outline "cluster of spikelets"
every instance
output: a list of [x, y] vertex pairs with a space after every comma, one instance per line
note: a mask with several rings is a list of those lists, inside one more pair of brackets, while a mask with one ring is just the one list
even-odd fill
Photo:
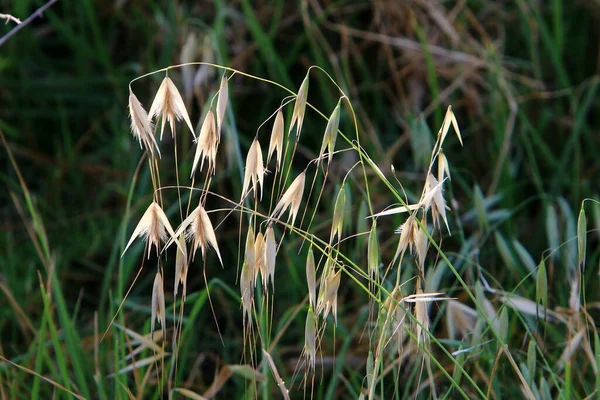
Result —
[[[343, 236], [347, 184], [345, 177], [336, 196], [328, 240], [321, 239], [310, 230], [312, 218], [307, 225], [297, 219], [303, 202], [312, 195], [313, 185], [307, 195], [305, 189], [310, 167], [314, 166], [313, 186], [318, 174], [323, 174], [322, 194], [336, 147], [343, 96], [329, 116], [318, 157], [308, 163], [306, 169], [292, 178], [291, 162], [295, 154], [307, 108], [308, 74], [303, 81], [297, 94], [285, 99], [269, 119], [273, 119], [265, 162], [258, 131], [248, 150], [239, 201], [229, 200], [233, 210], [240, 214], [240, 234], [248, 223], [239, 280], [244, 331], [251, 336], [257, 315], [267, 311], [256, 308], [266, 302], [255, 300], [257, 292], [265, 298], [274, 292], [277, 253], [286, 235], [297, 235], [309, 242], [306, 265], [306, 275], [308, 292], [304, 353], [307, 370], [314, 373], [319, 346], [329, 315], [337, 325], [338, 293], [343, 273], [367, 279], [371, 296], [381, 299], [377, 320], [380, 334], [375, 347], [375, 357], [370, 359], [369, 394], [386, 347], [393, 340], [401, 347], [408, 304], [413, 303], [417, 342], [422, 343], [428, 336], [427, 303], [443, 299], [440, 293], [423, 293], [423, 287], [427, 254], [431, 237], [427, 223], [429, 217], [434, 229], [442, 230], [442, 221], [448, 232], [447, 209], [442, 187], [449, 175], [448, 163], [441, 148], [451, 125], [461, 140], [454, 114], [449, 107], [435, 144], [421, 197], [417, 204], [405, 204], [373, 215], [373, 223], [368, 235], [367, 270], [363, 271], [354, 264], [350, 268], [340, 251], [340, 243], [351, 235]], [[214, 226], [205, 207], [212, 177], [215, 173], [218, 152], [228, 100], [228, 77], [224, 74], [217, 94], [209, 106], [197, 136], [194, 131], [184, 102], [176, 86], [167, 74], [163, 80], [148, 113], [130, 88], [129, 105], [132, 133], [146, 152], [154, 189], [152, 201], [135, 228], [125, 248], [125, 252], [138, 237], [144, 238], [146, 245], [144, 256], [150, 258], [154, 246], [158, 259], [158, 267], [152, 293], [152, 332], [156, 320], [160, 323], [165, 338], [166, 330], [164, 285], [162, 267], [162, 253], [173, 244], [176, 248], [174, 294], [185, 300], [188, 269], [199, 248], [204, 262], [207, 251], [212, 248], [223, 266]], [[383, 276], [380, 271], [377, 219], [395, 213], [408, 213], [407, 220], [398, 228], [399, 238], [397, 250]], [[183, 121], [193, 135], [196, 147], [190, 175], [191, 185], [179, 185], [176, 122]], [[159, 131], [161, 140], [168, 121], [174, 142], [177, 177], [177, 186], [161, 186], [158, 165], [161, 153], [156, 137]], [[169, 188], [191, 189], [186, 208], [179, 193], [180, 224], [175, 230], [164, 213], [162, 191]], [[407, 249], [414, 257], [416, 267], [415, 294], [403, 297], [401, 293], [400, 270]], [[348, 143], [361, 157], [362, 169], [370, 166], [379, 173], [379, 169], [362, 151], [359, 145], [345, 138]], [[391, 291], [385, 291], [383, 283], [392, 267], [397, 267], [396, 281]], [[286, 135], [285, 131], [284, 108], [293, 102], [294, 106]], [[202, 188], [194, 188], [195, 175], [207, 165]], [[271, 189], [263, 187], [270, 164], [274, 172]], [[198, 205], [189, 213], [193, 190], [200, 193]], [[268, 205], [263, 203], [265, 189], [271, 194]], [[177, 341], [176, 334], [179, 329], [174, 329], [173, 344]], [[432, 171], [437, 162], [437, 177]], [[315, 249], [321, 254], [317, 263]]]

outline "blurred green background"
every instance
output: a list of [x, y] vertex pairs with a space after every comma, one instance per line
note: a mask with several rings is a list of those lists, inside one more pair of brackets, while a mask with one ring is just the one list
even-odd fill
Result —
[[[435, 135], [450, 103], [461, 127], [464, 148], [453, 137], [444, 148], [453, 176], [447, 191], [453, 235], [444, 239], [443, 247], [473, 286], [482, 273], [491, 285], [536, 300], [535, 268], [547, 251], [565, 245], [547, 262], [549, 305], [553, 310], [568, 307], [570, 275], [577, 266], [576, 223], [582, 199], [600, 194], [599, 132], [600, 4], [596, 1], [347, 1], [120, 1], [61, 0], [0, 48], [0, 126], [30, 193], [25, 193], [3, 143], [0, 153], [0, 355], [50, 378], [87, 398], [127, 398], [123, 387], [140, 388], [133, 376], [105, 377], [123, 367], [126, 335], [114, 328], [99, 347], [94, 344], [94, 330], [104, 331], [138, 269], [140, 245], [135, 256], [119, 258], [124, 241], [151, 198], [151, 183], [145, 172], [131, 185], [142, 151], [130, 135], [127, 109], [128, 81], [142, 74], [187, 60], [214, 62], [278, 82], [296, 91], [311, 65], [323, 67], [349, 95], [358, 116], [362, 147], [392, 181], [394, 172], [409, 194], [420, 192]], [[206, 297], [200, 264], [190, 274], [186, 327], [178, 377], [190, 388], [203, 394], [222, 364], [240, 364], [242, 351], [241, 318], [236, 280], [237, 222], [233, 220], [220, 231], [221, 253], [226, 254], [224, 271], [210, 257], [207, 273], [224, 344], [220, 340]], [[286, 93], [275, 87], [237, 76], [231, 81], [226, 153], [219, 156], [215, 189], [237, 200], [241, 185], [245, 155], [258, 126], [277, 109]], [[360, 390], [369, 345], [360, 339], [367, 296], [347, 281], [335, 345], [328, 333], [322, 350], [330, 356], [334, 345], [347, 362], [325, 371], [325, 383], [314, 389], [318, 398], [355, 398]], [[303, 344], [304, 316], [289, 318], [306, 295], [303, 256], [297, 254], [297, 243], [284, 250], [286, 264], [277, 279], [288, 287], [276, 290], [275, 317], [290, 324], [274, 354], [281, 373], [290, 379]], [[221, 72], [196, 66], [173, 74], [195, 124], [218, 85]], [[26, 372], [0, 362], [0, 398], [63, 398], [64, 394]], [[153, 268], [146, 269], [135, 285], [117, 320], [140, 333], [148, 333]], [[597, 233], [588, 235], [587, 267], [581, 279], [591, 322], [597, 314], [598, 272]], [[340, 97], [321, 73], [311, 73], [309, 101], [328, 115]], [[298, 153], [307, 160], [317, 156], [324, 127], [321, 119], [308, 117]], [[583, 399], [597, 385], [594, 368], [581, 353], [570, 395]], [[565, 327], [539, 328], [546, 345], [543, 352], [551, 364], [559, 360], [569, 335]], [[379, 228], [382, 258], [389, 261], [398, 240], [392, 234], [403, 218], [395, 217]], [[0, 1], [0, 10], [23, 20], [43, 3], [36, 0]], [[133, 89], [147, 110], [162, 76], [157, 75], [135, 83]], [[254, 391], [241, 377], [233, 378], [221, 387], [222, 398], [240, 398]], [[395, 201], [373, 175], [372, 200], [378, 211]], [[588, 230], [600, 229], [600, 212], [589, 202]], [[325, 196], [317, 214], [329, 219], [334, 200]], [[526, 357], [522, 337], [514, 336], [515, 358]], [[493, 351], [477, 361], [489, 372], [496, 356]], [[455, 284], [451, 273], [444, 276], [439, 290], [451, 291]], [[499, 369], [498, 385], [514, 379], [509, 370]], [[355, 220], [363, 200], [357, 190], [352, 200]], [[365, 256], [358, 245], [346, 251], [360, 262]], [[495, 387], [499, 396], [520, 393], [517, 388]], [[345, 114], [341, 127], [353, 138], [351, 121]], [[140, 396], [157, 399], [156, 382]], [[436, 318], [432, 329], [443, 335], [444, 325]], [[257, 396], [278, 396], [275, 385]], [[510, 326], [516, 335], [523, 330], [517, 318]], [[172, 183], [174, 172], [165, 171], [164, 180]], [[565, 382], [566, 376], [538, 370]], [[15, 24], [0, 25], [2, 35]], [[131, 214], [125, 214], [131, 196]]]

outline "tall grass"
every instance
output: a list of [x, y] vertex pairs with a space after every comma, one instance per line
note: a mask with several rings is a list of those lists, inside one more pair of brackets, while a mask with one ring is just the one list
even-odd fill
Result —
[[[387, 4], [304, 3], [299, 9], [278, 1], [270, 7], [216, 2], [214, 8], [176, 4], [99, 4], [85, 0], [70, 6], [58, 2], [41, 20], [3, 45], [0, 127], [2, 134], [2, 234], [0, 278], [0, 398], [200, 398], [303, 398], [467, 398], [587, 398], [598, 391], [597, 275], [598, 175], [596, 166], [597, 88], [595, 6], [553, 1], [551, 6], [519, 1], [498, 6], [491, 2]], [[189, 117], [151, 106], [166, 74], [163, 70], [132, 82], [132, 91], [157, 127], [140, 147], [127, 131], [128, 81], [149, 71], [196, 60], [210, 63], [168, 69]], [[154, 199], [165, 215], [149, 227], [150, 241], [135, 239], [121, 256], [137, 224]], [[22, 19], [39, 4], [23, 0], [6, 5], [2, 10]], [[444, 115], [450, 103], [459, 125], [463, 148]], [[308, 85], [304, 112], [298, 99], [305, 79]], [[439, 127], [448, 127], [442, 150]], [[215, 117], [203, 130], [210, 109]], [[290, 189], [303, 173], [304, 183]]]

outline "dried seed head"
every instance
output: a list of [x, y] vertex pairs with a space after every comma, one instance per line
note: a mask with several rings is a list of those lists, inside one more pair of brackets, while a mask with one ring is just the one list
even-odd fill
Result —
[[305, 329], [305, 339], [304, 352], [307, 359], [307, 364], [310, 370], [314, 371], [316, 362], [316, 322], [312, 305], [308, 311]]
[[340, 102], [338, 101], [337, 105], [331, 115], [328, 121], [324, 135], [322, 144], [319, 155], [318, 161], [317, 163], [319, 164], [323, 158], [326, 147], [328, 152], [328, 164], [330, 164], [332, 159], [336, 141], [339, 126], [340, 116]]
[[246, 326], [252, 323], [252, 304], [254, 292], [254, 286], [253, 279], [254, 275], [253, 272], [248, 265], [247, 262], [244, 262], [241, 273], [240, 282], [241, 298], [242, 304], [244, 325]]
[[345, 205], [346, 201], [345, 189], [345, 185], [343, 183], [339, 191], [334, 207], [332, 222], [332, 228], [330, 236], [330, 243], [332, 243], [337, 234], [338, 241], [341, 240], [342, 231], [344, 220]]
[[246, 160], [246, 165], [243, 186], [241, 199], [243, 199], [247, 194], [251, 181], [255, 197], [258, 192], [258, 187], [260, 187], [261, 198], [262, 200], [262, 192], [264, 176], [264, 167], [262, 153], [260, 143], [255, 138], [249, 150]]
[[175, 121], [183, 119], [186, 123], [195, 138], [194, 130], [181, 95], [172, 81], [167, 75], [162, 82], [151, 106], [149, 113], [152, 117], [161, 117], [161, 140], [164, 130], [165, 124], [168, 120], [171, 128], [172, 136], [175, 136]]
[[186, 286], [188, 269], [187, 248], [185, 243], [185, 239], [183, 234], [179, 234], [178, 239], [179, 246], [177, 249], [175, 267], [174, 296], [176, 297], [178, 293], [178, 288], [180, 283], [182, 286], [182, 297], [185, 298], [186, 296]]
[[199, 161], [201, 157], [200, 170], [202, 170], [205, 159], [208, 159], [208, 173], [215, 173], [214, 169], [219, 141], [216, 130], [215, 119], [212, 110], [209, 110], [205, 118], [199, 135], [197, 139], [197, 145], [192, 168], [190, 178], [194, 176]]
[[413, 212], [407, 219], [395, 232], [400, 233], [400, 237], [396, 253], [394, 257], [394, 261], [398, 259], [398, 257], [403, 255], [406, 249], [410, 248], [411, 253], [415, 245], [415, 235], [419, 227], [415, 220], [415, 215]]
[[[427, 302], [416, 302], [414, 311], [416, 320], [419, 324], [415, 324], [415, 335], [420, 343], [428, 339], [429, 321], [427, 309]], [[420, 295], [423, 294], [420, 278], [418, 276], [416, 286], [416, 295]]]
[[131, 129], [133, 136], [140, 142], [140, 147], [144, 146], [148, 152], [150, 152], [153, 156], [155, 149], [160, 158], [160, 151], [159, 149], [153, 133], [154, 128], [146, 112], [141, 104], [130, 88], [129, 103], [129, 110], [131, 122]]
[[159, 246], [166, 241], [168, 237], [167, 232], [171, 237], [171, 239], [176, 241], [176, 236], [166, 216], [160, 206], [156, 202], [152, 202], [145, 212], [135, 228], [123, 253], [123, 255], [138, 236], [143, 236], [147, 243], [149, 258], [152, 245], [156, 246], [157, 254], [159, 253]]
[[449, 130], [451, 124], [458, 138], [462, 147], [463, 144], [462, 139], [456, 118], [452, 110], [452, 108], [449, 104], [442, 125], [438, 134], [441, 138], [440, 142], [440, 146], [442, 145], [446, 137]]
[[309, 79], [308, 73], [302, 82], [298, 92], [295, 104], [289, 129], [288, 134], [289, 135], [296, 124], [296, 131], [297, 139], [299, 138], [305, 113], [307, 100], [307, 96], [309, 83]]
[[187, 241], [192, 240], [192, 260], [198, 247], [201, 249], [202, 256], [205, 260], [207, 248], [211, 247], [215, 250], [222, 266], [223, 264], [213, 226], [205, 209], [199, 204], [182, 223], [177, 229], [176, 234], [178, 236], [185, 232], [185, 238]]
[[264, 259], [265, 259], [267, 275], [267, 280], [271, 280], [272, 287], [274, 290], [274, 275], [275, 269], [277, 248], [277, 244], [275, 240], [275, 236], [273, 227], [269, 226], [266, 231], [265, 238], [265, 247], [264, 245], [265, 252]]
[[438, 156], [438, 181], [440, 182], [444, 181], [445, 178], [451, 179], [450, 174], [449, 165], [446, 157], [442, 150], [440, 150], [440, 152]]
[[255, 243], [255, 237], [253, 228], [250, 225], [248, 232], [246, 240], [244, 260], [252, 274], [252, 287], [254, 290], [255, 284], [255, 279], [254, 279], [257, 274], [256, 264]]
[[337, 324], [337, 294], [341, 279], [341, 269], [336, 272], [332, 269], [322, 280], [319, 296], [319, 302], [317, 306], [317, 314], [323, 313], [323, 319], [326, 319], [330, 311], [332, 312], [336, 326]]
[[424, 271], [425, 259], [429, 245], [429, 241], [426, 234], [427, 224], [425, 217], [421, 220], [421, 224], [424, 228], [420, 228], [418, 224], [413, 224], [414, 230], [414, 247], [417, 258], [418, 266], [419, 264], [420, 271], [423, 275]]
[[266, 291], [267, 276], [265, 260], [265, 244], [264, 235], [260, 231], [256, 237], [254, 245], [254, 251], [255, 261], [254, 265], [255, 271], [255, 279], [257, 279], [259, 272], [260, 272], [263, 283], [263, 286]]
[[423, 196], [420, 204], [427, 210], [431, 207], [433, 222], [434, 220], [434, 226], [440, 227], [439, 219], [440, 215], [450, 233], [447, 220], [446, 211], [447, 207], [446, 202], [443, 196], [442, 186], [444, 181], [439, 182], [430, 172], [426, 179], [426, 181]]
[[222, 77], [217, 101], [217, 136], [220, 138], [221, 133], [225, 114], [228, 100], [228, 79], [225, 73]]
[[306, 272], [307, 282], [309, 293], [309, 299], [311, 307], [316, 307], [316, 267], [314, 255], [311, 245], [309, 249], [306, 264]]
[[165, 335], [166, 328], [165, 315], [165, 300], [164, 295], [163, 280], [160, 272], [157, 272], [154, 282], [153, 287], [152, 297], [151, 316], [151, 332], [154, 332], [155, 320], [159, 322], [163, 331], [163, 335]]
[[271, 134], [267, 160], [267, 164], [269, 163], [272, 155], [274, 151], [277, 151], [277, 166], [280, 167], [281, 163], [283, 146], [284, 134], [284, 119], [283, 114], [280, 108], [276, 115], [274, 123]]
[[300, 207], [304, 190], [305, 180], [305, 170], [302, 173], [298, 175], [283, 195], [272, 213], [271, 218], [279, 218], [288, 208], [290, 209], [288, 221], [291, 219], [291, 224], [293, 225]]

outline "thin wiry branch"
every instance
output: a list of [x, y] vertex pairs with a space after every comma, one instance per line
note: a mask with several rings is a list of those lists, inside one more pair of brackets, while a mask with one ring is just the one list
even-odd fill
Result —
[[5, 42], [19, 31], [30, 23], [36, 18], [42, 15], [43, 12], [59, 0], [49, 0], [48, 2], [39, 8], [33, 13], [25, 20], [21, 23], [18, 24], [6, 34], [0, 38], [0, 46], [2, 46]]

